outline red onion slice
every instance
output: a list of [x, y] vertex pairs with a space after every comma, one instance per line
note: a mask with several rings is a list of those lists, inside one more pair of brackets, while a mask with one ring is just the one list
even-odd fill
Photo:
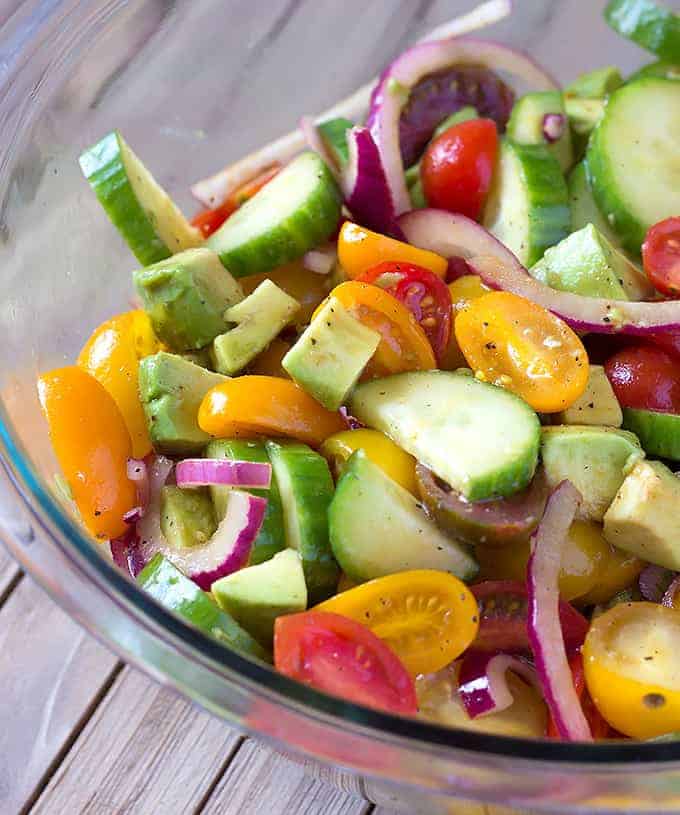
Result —
[[361, 429], [365, 427], [358, 419], [350, 414], [346, 406], [341, 406], [338, 411], [346, 425], [351, 430]]
[[528, 634], [535, 660], [537, 672], [544, 696], [560, 736], [566, 740], [592, 741], [592, 735], [573, 683], [560, 622], [558, 577], [560, 569], [561, 551], [581, 500], [580, 494], [569, 481], [562, 481], [555, 489], [548, 500], [545, 513], [531, 541], [532, 549], [527, 568], [529, 610], [528, 621]]
[[524, 80], [537, 90], [552, 90], [558, 87], [554, 80], [525, 55], [508, 47], [487, 41], [463, 38], [452, 38], [418, 45], [405, 52], [393, 62], [383, 74], [372, 95], [369, 115], [367, 123], [381, 156], [396, 213], [400, 214], [410, 209], [410, 200], [405, 180], [399, 140], [399, 127], [401, 111], [407, 101], [411, 89], [426, 76], [456, 65], [474, 65], [507, 72]]
[[507, 682], [507, 672], [512, 671], [541, 691], [540, 685], [534, 668], [525, 658], [501, 653], [495, 654], [486, 652], [472, 651], [465, 656], [460, 667], [458, 693], [468, 714], [471, 719], [503, 711], [512, 705], [514, 698]]
[[138, 499], [142, 514], [145, 510], [149, 501], [149, 476], [146, 461], [142, 459], [129, 458], [127, 464], [127, 475], [128, 479], [134, 482], [136, 487]]
[[662, 605], [672, 608], [676, 608], [675, 602], [677, 594], [680, 589], [680, 575], [677, 575], [673, 580], [663, 596], [661, 601]]
[[553, 143], [559, 140], [564, 133], [566, 125], [566, 118], [563, 114], [555, 113], [544, 114], [542, 122], [542, 131], [545, 138], [549, 143]]
[[663, 567], [654, 564], [650, 564], [641, 571], [638, 580], [638, 584], [642, 597], [648, 601], [658, 603], [662, 602], [665, 595], [674, 581], [677, 573]]
[[325, 250], [320, 249], [307, 251], [303, 256], [302, 261], [304, 267], [308, 270], [321, 275], [326, 275], [331, 273], [337, 261], [337, 250], [333, 247]]
[[224, 459], [185, 459], [177, 464], [175, 471], [177, 487], [195, 487], [217, 485], [247, 489], [269, 489], [271, 482], [271, 464], [258, 462], [239, 461]]
[[133, 566], [131, 570], [134, 578], [153, 557], [157, 552], [162, 550], [164, 542], [160, 524], [160, 501], [161, 489], [167, 480], [173, 467], [173, 461], [163, 456], [158, 455], [152, 457], [148, 465], [149, 489], [149, 500], [143, 516], [136, 526], [136, 544], [131, 550], [131, 555]]
[[556, 314], [575, 329], [587, 332], [644, 335], [660, 331], [680, 330], [680, 301], [633, 302], [586, 297], [553, 289], [534, 279], [507, 248], [480, 225], [464, 216], [434, 209], [424, 209], [402, 215], [397, 221], [410, 244], [435, 252], [447, 258], [463, 257], [488, 286], [517, 294], [542, 306]]
[[303, 133], [306, 144], [313, 152], [317, 153], [327, 166], [335, 178], [339, 181], [339, 173], [338, 168], [333, 159], [324, 142], [313, 118], [309, 116], [303, 116], [300, 120], [300, 129]]

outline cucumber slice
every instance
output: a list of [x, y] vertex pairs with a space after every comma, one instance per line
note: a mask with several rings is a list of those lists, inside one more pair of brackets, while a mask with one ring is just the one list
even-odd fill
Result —
[[651, 456], [656, 456], [680, 462], [680, 415], [638, 409], [624, 408], [623, 413], [623, 427], [637, 435], [641, 445], [647, 454]]
[[[573, 154], [570, 129], [566, 125], [566, 112], [561, 92], [557, 91], [545, 91], [525, 94], [514, 104], [507, 126], [507, 135], [513, 141], [520, 144], [535, 145], [546, 145], [550, 151], [557, 159], [563, 172], [567, 171], [573, 163]], [[551, 144], [548, 144], [544, 131], [544, 120], [545, 116], [555, 114], [564, 117], [564, 130], [562, 136]]]
[[663, 59], [677, 60], [680, 54], [680, 16], [669, 9], [665, 8], [652, 0], [610, 0], [604, 11], [605, 20], [615, 31]]
[[657, 77], [674, 80], [680, 80], [680, 54], [675, 61], [660, 60], [644, 66], [628, 78], [627, 82], [629, 83], [645, 77]]
[[219, 608], [212, 598], [161, 555], [157, 554], [147, 565], [137, 577], [137, 582], [162, 605], [184, 618], [205, 633], [226, 645], [238, 651], [271, 662], [269, 655], [255, 639], [248, 633], [227, 613]]
[[[250, 493], [267, 499], [264, 521], [252, 550], [249, 565], [256, 565], [264, 562], [286, 548], [282, 502], [275, 474], [273, 472], [270, 488], [266, 490], [250, 489]], [[205, 449], [205, 458], [220, 458], [261, 463], [269, 463], [269, 458], [263, 442], [253, 441], [220, 439], [210, 442]], [[211, 485], [210, 490], [217, 520], [224, 518], [229, 498], [229, 487]]]
[[341, 194], [327, 166], [315, 153], [305, 152], [296, 158], [252, 198], [240, 207], [205, 243], [219, 255], [224, 266], [236, 277], [266, 272], [300, 257], [307, 251], [327, 240], [335, 230], [341, 213]]
[[353, 581], [359, 582], [414, 569], [432, 569], [449, 572], [464, 580], [472, 580], [479, 570], [467, 547], [449, 538], [433, 524], [413, 495], [391, 479], [360, 450], [351, 456], [339, 481], [329, 512], [330, 539], [334, 554], [345, 574]]
[[309, 597], [309, 604], [313, 605], [329, 597], [335, 592], [339, 577], [339, 570], [330, 546], [328, 530], [328, 510], [334, 491], [333, 481], [326, 460], [306, 445], [294, 442], [268, 441], [266, 447], [281, 494], [283, 508], [285, 535], [288, 547], [296, 549], [301, 556]]
[[381, 430], [469, 500], [479, 500], [510, 495], [525, 488], [533, 476], [537, 462], [540, 439], [540, 423], [534, 411], [524, 402], [509, 391], [481, 382], [470, 376], [442, 371], [422, 371], [401, 374], [360, 384], [356, 389], [350, 403], [350, 412], [366, 425]]
[[335, 160], [337, 167], [342, 168], [347, 162], [349, 158], [349, 153], [346, 135], [347, 131], [354, 126], [353, 122], [343, 117], [339, 117], [320, 123], [317, 127], [323, 141], [333, 159]]
[[547, 248], [559, 242], [569, 233], [570, 219], [567, 187], [557, 160], [544, 145], [521, 145], [503, 139], [498, 166], [486, 205], [482, 224], [512, 251], [524, 266], [530, 266], [540, 259]]
[[155, 263], [183, 250], [195, 247], [202, 243], [200, 231], [192, 227], [178, 208], [126, 143], [118, 132], [114, 131], [81, 155], [79, 161], [82, 171], [110, 219], [120, 232], [139, 262], [146, 266]]
[[680, 212], [680, 170], [677, 141], [680, 130], [680, 83], [670, 80], [648, 77], [622, 87], [610, 97], [602, 120], [591, 136], [587, 154], [588, 167], [593, 194], [600, 210], [620, 237], [624, 247], [637, 256], [648, 229], [655, 223]]

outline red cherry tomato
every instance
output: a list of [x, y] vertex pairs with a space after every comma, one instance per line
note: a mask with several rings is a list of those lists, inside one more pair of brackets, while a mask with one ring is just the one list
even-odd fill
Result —
[[646, 335], [645, 339], [653, 345], [659, 347], [675, 358], [680, 359], [680, 331], [669, 331], [661, 333]]
[[452, 305], [450, 293], [445, 283], [430, 271], [414, 264], [388, 261], [379, 264], [370, 269], [358, 278], [359, 281], [374, 284], [386, 290], [409, 308], [424, 331], [433, 348], [436, 358], [440, 361], [448, 346], [452, 327]]
[[366, 706], [403, 715], [413, 715], [418, 711], [414, 681], [393, 651], [371, 631], [359, 623], [335, 613], [310, 611], [276, 618], [274, 638], [274, 654], [275, 666], [279, 672], [317, 689]]
[[644, 269], [649, 279], [656, 289], [663, 294], [675, 298], [680, 297], [680, 216], [672, 216], [652, 226], [648, 231], [642, 247], [642, 256]]
[[[580, 701], [586, 718], [590, 726], [591, 733], [595, 739], [601, 739], [613, 736], [612, 730], [607, 722], [600, 714], [586, 688], [582, 654], [578, 651], [569, 659], [575, 690]], [[547, 729], [547, 737], [556, 739], [560, 737], [554, 719], [550, 717]]]
[[680, 413], [680, 362], [663, 350], [650, 345], [641, 344], [625, 348], [614, 355], [605, 363], [605, 370], [617, 398], [622, 407], [674, 413]]
[[275, 163], [258, 175], [238, 188], [218, 207], [198, 213], [191, 221], [192, 225], [200, 229], [203, 237], [207, 238], [216, 231], [226, 221], [229, 216], [267, 184], [281, 169], [281, 164]]
[[430, 206], [462, 214], [474, 219], [478, 218], [490, 187], [498, 150], [498, 135], [495, 123], [489, 119], [473, 119], [453, 126], [430, 143], [421, 162], [421, 177], [426, 200]]

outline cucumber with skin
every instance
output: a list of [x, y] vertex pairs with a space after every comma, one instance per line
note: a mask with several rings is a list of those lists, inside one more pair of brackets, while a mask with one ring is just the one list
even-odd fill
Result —
[[680, 415], [641, 409], [623, 408], [623, 427], [632, 432], [638, 437], [641, 445], [647, 454], [680, 462]]
[[628, 83], [636, 81], [641, 78], [650, 77], [656, 77], [674, 80], [680, 80], [680, 54], [675, 61], [671, 61], [663, 60], [654, 62], [644, 66], [627, 79]]
[[504, 138], [501, 144], [500, 157], [483, 216], [483, 225], [512, 251], [524, 266], [531, 266], [540, 259], [547, 248], [556, 244], [570, 233], [570, 214], [567, 187], [558, 161], [546, 145], [521, 145]]
[[610, 0], [604, 11], [605, 20], [616, 32], [663, 59], [678, 61], [680, 57], [680, 15], [652, 0]]
[[302, 256], [305, 252], [326, 241], [333, 233], [340, 219], [342, 198], [340, 191], [328, 167], [315, 153], [305, 152], [293, 160], [271, 181], [227, 219], [223, 226], [207, 239], [206, 245], [218, 254], [225, 267], [235, 278], [267, 272]]
[[181, 251], [199, 246], [203, 240], [200, 231], [192, 226], [117, 131], [113, 131], [79, 157], [79, 161], [82, 171], [110, 219], [117, 228], [140, 263], [145, 266], [155, 263]]
[[281, 495], [283, 510], [285, 535], [287, 546], [298, 551], [300, 555], [309, 596], [309, 604], [313, 605], [331, 596], [336, 591], [340, 572], [330, 547], [328, 527], [328, 509], [334, 493], [334, 484], [327, 462], [323, 457], [304, 444], [282, 440], [266, 442], [266, 448]]
[[536, 467], [540, 442], [540, 425], [537, 415], [523, 400], [506, 390], [479, 381], [472, 376], [444, 371], [422, 371], [400, 374], [359, 384], [350, 401], [350, 412], [363, 423], [390, 436], [397, 444], [471, 501], [507, 496], [523, 490], [532, 478]]
[[329, 512], [330, 539], [334, 554], [345, 574], [353, 581], [360, 582], [412, 569], [432, 569], [449, 572], [464, 580], [472, 580], [477, 573], [478, 567], [467, 546], [450, 538], [433, 523], [413, 495], [391, 479], [360, 450], [351, 456], [339, 481]]
[[349, 153], [346, 134], [348, 130], [354, 126], [354, 123], [343, 117], [338, 117], [318, 124], [317, 128], [326, 147], [335, 161], [338, 168], [342, 168], [347, 162], [349, 158]]
[[[513, 141], [520, 144], [545, 144], [556, 157], [563, 172], [567, 171], [573, 163], [573, 154], [570, 129], [567, 124], [565, 105], [560, 91], [528, 92], [514, 103], [506, 131], [509, 138]], [[548, 143], [544, 133], [544, 118], [548, 115], [558, 115], [564, 117], [564, 129], [561, 137], [552, 143]]]
[[620, 238], [624, 247], [637, 257], [647, 231], [653, 224], [680, 212], [680, 175], [678, 171], [678, 150], [677, 135], [680, 131], [680, 84], [676, 81], [653, 77], [648, 77], [626, 85], [611, 95], [601, 121], [591, 136], [587, 154], [587, 163], [592, 191], [600, 211]]

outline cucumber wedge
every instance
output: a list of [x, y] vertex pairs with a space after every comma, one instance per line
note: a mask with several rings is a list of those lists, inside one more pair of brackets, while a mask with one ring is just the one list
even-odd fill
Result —
[[[252, 550], [249, 565], [256, 565], [264, 562], [286, 548], [282, 505], [276, 477], [273, 473], [269, 490], [249, 489], [249, 493], [268, 499], [264, 520]], [[269, 458], [263, 442], [255, 441], [221, 439], [210, 442], [205, 449], [205, 457], [264, 463], [269, 463]], [[220, 521], [225, 515], [229, 497], [229, 487], [211, 485], [210, 490], [217, 520]]]
[[341, 213], [341, 193], [327, 166], [315, 153], [305, 152], [296, 158], [270, 182], [240, 208], [206, 241], [206, 245], [218, 254], [224, 266], [236, 277], [266, 272], [300, 257], [307, 251], [327, 240], [336, 228]]
[[202, 237], [199, 231], [192, 226], [116, 130], [81, 155], [79, 161], [82, 171], [110, 219], [117, 228], [140, 263], [146, 266], [155, 263], [183, 250], [195, 247], [202, 243]]
[[423, 371], [397, 375], [361, 384], [356, 388], [350, 403], [350, 412], [366, 425], [382, 431], [470, 501], [507, 496], [525, 488], [533, 476], [537, 462], [540, 439], [540, 424], [535, 412], [523, 401], [508, 391], [479, 381], [470, 376], [442, 371]]
[[[527, 145], [546, 145], [557, 159], [563, 172], [567, 171], [573, 163], [573, 154], [570, 129], [566, 124], [566, 112], [562, 94], [558, 91], [544, 91], [525, 94], [514, 104], [507, 126], [507, 135], [514, 142]], [[563, 116], [565, 125], [562, 135], [550, 145], [544, 134], [544, 118], [550, 115]]]
[[501, 147], [500, 158], [484, 212], [483, 225], [512, 251], [524, 266], [530, 266], [540, 259], [547, 248], [559, 242], [569, 233], [570, 219], [567, 188], [558, 161], [545, 145], [521, 145], [504, 139]]
[[678, 60], [680, 53], [680, 16], [676, 13], [652, 0], [610, 0], [604, 12], [605, 19], [615, 31], [663, 59]]
[[642, 447], [648, 455], [660, 457], [680, 462], [680, 415], [637, 409], [624, 408], [623, 413], [623, 427], [632, 432], [637, 436]]
[[623, 87], [610, 96], [603, 118], [591, 136], [587, 154], [587, 160], [592, 190], [599, 209], [619, 236], [624, 247], [637, 256], [649, 226], [680, 212], [680, 162], [678, 148], [680, 129], [680, 82], [649, 76]]
[[348, 130], [354, 126], [354, 123], [344, 117], [339, 117], [320, 123], [317, 128], [325, 145], [336, 164], [340, 168], [344, 167], [349, 158], [349, 152], [346, 135]]
[[335, 592], [339, 577], [339, 570], [330, 546], [328, 530], [328, 510], [334, 491], [333, 479], [325, 459], [306, 445], [294, 442], [268, 441], [266, 447], [280, 491], [283, 507], [285, 535], [288, 547], [295, 549], [300, 553], [311, 606], [326, 599]]
[[351, 456], [338, 484], [329, 512], [330, 536], [334, 554], [345, 574], [353, 581], [360, 582], [412, 569], [432, 569], [449, 572], [464, 580], [472, 580], [479, 569], [467, 547], [449, 538], [433, 524], [412, 494], [391, 479], [360, 450]]
[[657, 77], [675, 80], [680, 80], [680, 55], [678, 55], [675, 61], [671, 61], [663, 60], [654, 62], [644, 66], [628, 78], [627, 82], [633, 82], [641, 78], [648, 77]]

